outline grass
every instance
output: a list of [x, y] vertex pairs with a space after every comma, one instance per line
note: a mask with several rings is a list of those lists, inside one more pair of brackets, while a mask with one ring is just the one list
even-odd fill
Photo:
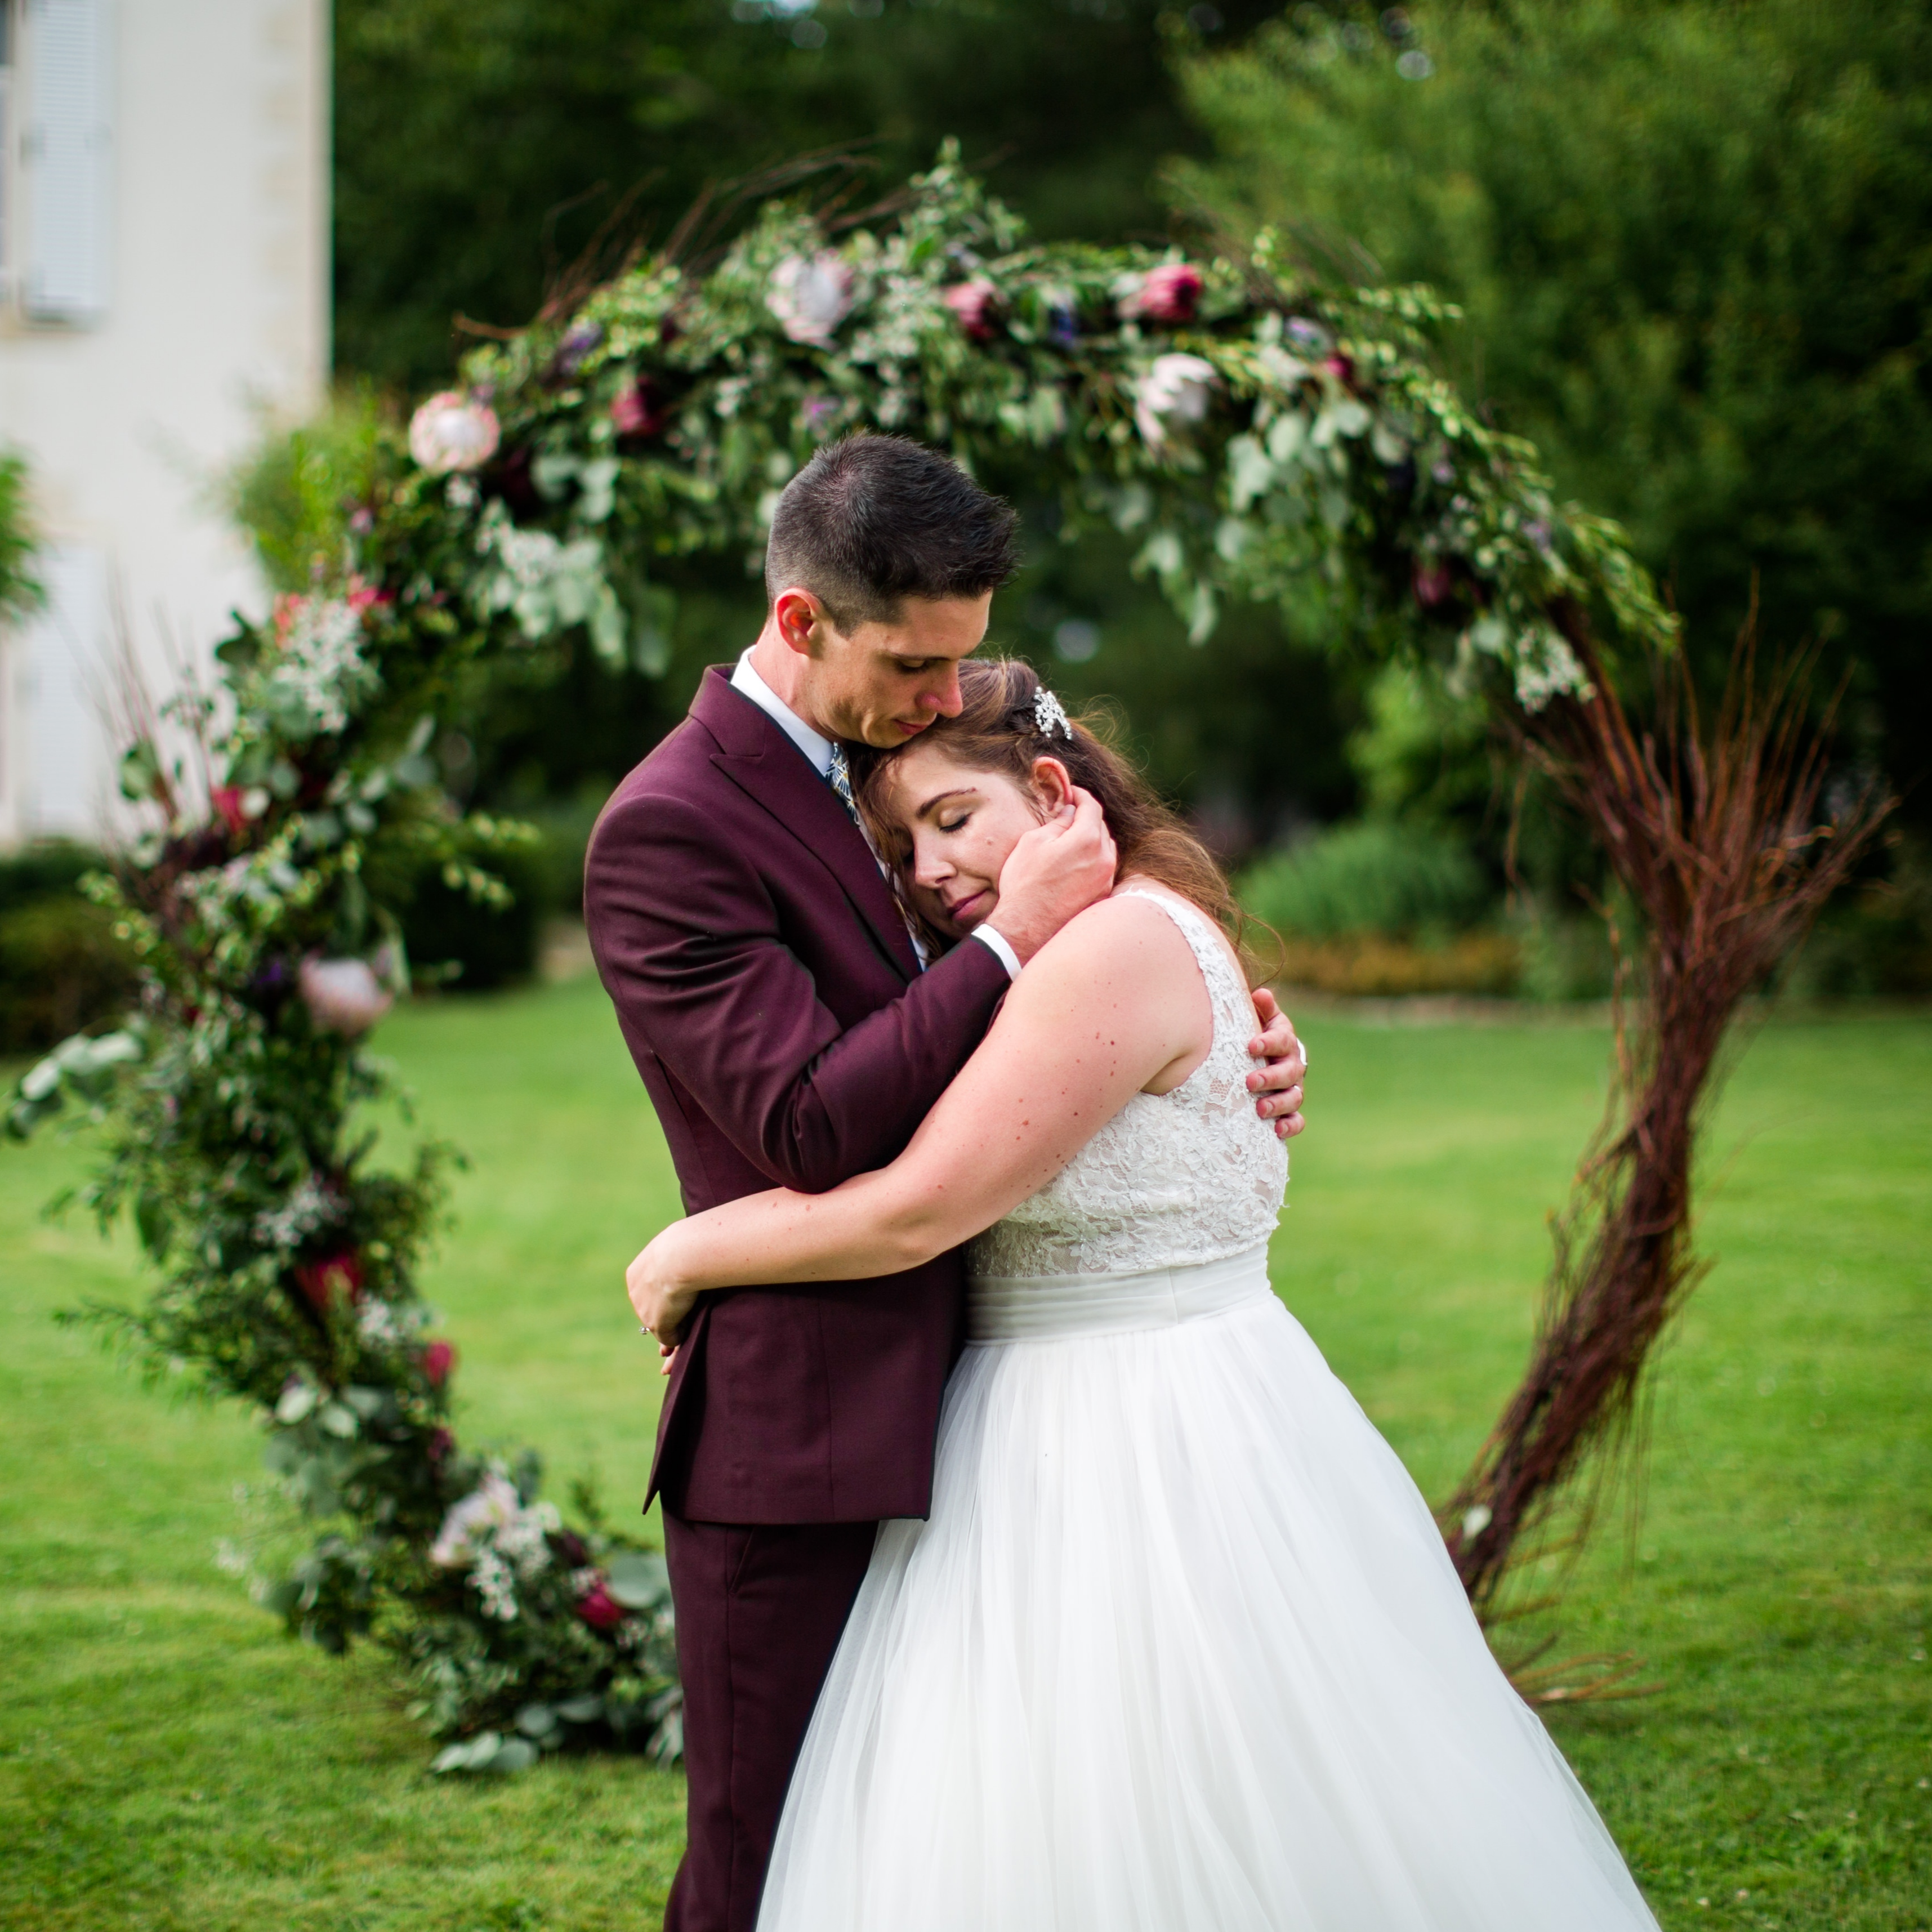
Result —
[[[1925, 1661], [1932, 1573], [1932, 1018], [1906, 1016], [1773, 1024], [1752, 1044], [1712, 1127], [1700, 1241], [1718, 1263], [1674, 1336], [1658, 1382], [1647, 1507], [1634, 1547], [1610, 1522], [1571, 1579], [1560, 1626], [1565, 1649], [1636, 1650], [1664, 1688], [1643, 1702], [1556, 1712], [1552, 1728], [1627, 1852], [1664, 1924], [1922, 1932], [1932, 1910], [1932, 1665]], [[0, 1153], [0, 1579], [1, 1924], [10, 1928], [342, 1928], [575, 1932], [656, 1924], [680, 1838], [681, 1781], [629, 1759], [550, 1761], [521, 1779], [483, 1784], [436, 1781], [378, 1657], [334, 1661], [286, 1642], [213, 1560], [260, 1492], [256, 1438], [242, 1418], [152, 1394], [50, 1314], [86, 1298], [140, 1292], [127, 1244], [38, 1219], [38, 1204], [80, 1168], [81, 1150], [50, 1142]], [[1314, 1127], [1295, 1149], [1292, 1204], [1276, 1246], [1276, 1285], [1432, 1495], [1460, 1472], [1519, 1370], [1546, 1251], [1542, 1224], [1598, 1111], [1606, 1042], [1594, 1029], [1533, 1026], [1378, 1028], [1330, 1016], [1315, 1023]], [[594, 982], [498, 1000], [422, 1006], [390, 1022], [384, 1042], [419, 1095], [424, 1121], [472, 1156], [429, 1288], [461, 1352], [467, 1435], [536, 1441], [550, 1454], [554, 1482], [594, 1472], [616, 1508], [640, 1494], [658, 1390], [620, 1298], [620, 1270], [640, 1238], [676, 1210], [668, 1162]]]

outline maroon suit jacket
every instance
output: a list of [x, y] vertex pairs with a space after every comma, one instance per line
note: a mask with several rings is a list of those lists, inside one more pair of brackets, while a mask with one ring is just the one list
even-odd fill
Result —
[[[713, 668], [706, 672], [687, 718], [622, 782], [600, 818], [586, 856], [584, 904], [598, 968], [668, 1141], [688, 1212], [780, 1184], [814, 1192], [891, 1161], [982, 1037], [1010, 982], [987, 946], [961, 944], [921, 973], [900, 915], [868, 846], [833, 791], [776, 724]], [[661, 1420], [650, 1492], [686, 1520], [742, 1524], [861, 1521], [927, 1513], [939, 1401], [963, 1330], [963, 1258], [956, 1252], [905, 1274], [864, 1281], [742, 1288], [706, 1296], [676, 1358]]]

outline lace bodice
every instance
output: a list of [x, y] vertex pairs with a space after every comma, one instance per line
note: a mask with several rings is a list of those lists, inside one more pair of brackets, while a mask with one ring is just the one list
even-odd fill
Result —
[[1252, 1001], [1227, 949], [1204, 914], [1158, 889], [1130, 886], [1123, 890], [1159, 904], [1174, 920], [1196, 956], [1212, 1003], [1214, 1032], [1208, 1056], [1185, 1081], [1165, 1095], [1136, 1094], [1048, 1185], [978, 1238], [969, 1248], [969, 1270], [974, 1276], [1012, 1279], [1078, 1274], [1123, 1274], [1214, 1262], [1243, 1253], [1267, 1240], [1278, 1220], [1287, 1179], [1287, 1151], [1270, 1124], [1257, 1118], [1244, 1080], [1253, 1066], [1246, 1050], [1256, 1026]]

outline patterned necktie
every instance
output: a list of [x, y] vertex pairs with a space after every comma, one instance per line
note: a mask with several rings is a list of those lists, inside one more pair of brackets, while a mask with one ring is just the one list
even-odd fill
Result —
[[[869, 850], [872, 842], [856, 806], [845, 751], [842, 743], [833, 742], [826, 778], [864, 837]], [[902, 919], [920, 971], [924, 972], [928, 963], [926, 948], [896, 891], [892, 895]], [[874, 850], [873, 856], [890, 884], [889, 870]]]
[[863, 829], [850, 782], [846, 754], [843, 745], [836, 741], [832, 744], [827, 780], [855, 824]]

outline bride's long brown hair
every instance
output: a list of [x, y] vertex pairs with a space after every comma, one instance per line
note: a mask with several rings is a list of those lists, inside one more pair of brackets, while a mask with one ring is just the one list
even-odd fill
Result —
[[[1119, 853], [1117, 878], [1132, 874], [1166, 886], [1214, 918], [1228, 935], [1252, 985], [1262, 976], [1247, 938], [1253, 923], [1240, 908], [1217, 862], [1114, 742], [1114, 722], [1103, 712], [1069, 718], [1071, 736], [1056, 726], [1042, 733], [1035, 712], [1042, 682], [1031, 667], [1016, 659], [967, 661], [958, 668], [962, 707], [957, 716], [938, 718], [913, 743], [935, 742], [961, 765], [1004, 776], [1031, 794], [1034, 761], [1048, 756], [1064, 764], [1075, 784], [1092, 794], [1100, 805]], [[920, 916], [905, 887], [911, 852], [908, 835], [886, 810], [885, 791], [896, 753], [854, 752], [851, 763], [856, 800], [877, 848], [888, 859], [909, 914], [940, 950], [952, 942]]]

